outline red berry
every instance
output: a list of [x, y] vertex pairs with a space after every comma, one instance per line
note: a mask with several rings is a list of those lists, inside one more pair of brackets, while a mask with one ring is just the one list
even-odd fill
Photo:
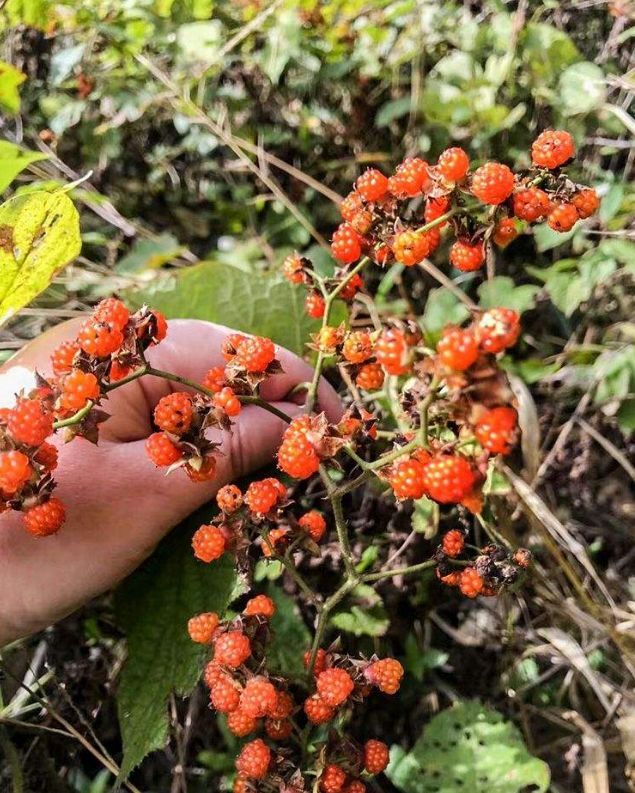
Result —
[[366, 669], [364, 674], [370, 683], [377, 686], [383, 693], [392, 694], [396, 693], [399, 688], [404, 672], [402, 665], [396, 659], [390, 658], [386, 658], [377, 661], [369, 665]]
[[350, 222], [355, 215], [364, 207], [362, 198], [356, 191], [351, 191], [342, 201], [340, 205], [340, 213], [343, 219]]
[[575, 207], [578, 213], [579, 218], [585, 219], [593, 215], [598, 209], [600, 205], [600, 200], [596, 191], [592, 188], [583, 188], [572, 197], [571, 202]]
[[572, 203], [563, 202], [553, 206], [548, 216], [547, 221], [548, 225], [554, 230], [561, 233], [568, 231], [575, 225], [579, 218], [578, 212], [576, 208]]
[[514, 560], [518, 566], [526, 570], [530, 565], [532, 560], [532, 556], [531, 552], [527, 549], [523, 548], [518, 548], [514, 554]]
[[575, 148], [572, 136], [567, 131], [559, 130], [545, 130], [538, 136], [532, 144], [531, 151], [532, 161], [534, 165], [550, 169], [554, 169], [567, 162], [575, 156]]
[[247, 681], [240, 696], [239, 708], [248, 715], [257, 718], [269, 715], [275, 708], [277, 701], [277, 692], [274, 686], [266, 677], [260, 676], [256, 676]]
[[339, 293], [338, 297], [343, 300], [348, 302], [354, 299], [357, 293], [364, 287], [364, 283], [360, 275], [357, 273], [349, 278]]
[[267, 771], [271, 762], [271, 751], [262, 739], [255, 739], [244, 746], [236, 760], [236, 768], [239, 773], [250, 779], [261, 779], [266, 776]]
[[288, 738], [291, 734], [293, 730], [292, 722], [288, 719], [279, 719], [267, 718], [265, 721], [265, 730], [269, 738], [280, 741]]
[[392, 468], [389, 477], [389, 482], [397, 499], [419, 499], [425, 494], [424, 479], [424, 464], [413, 458], [398, 461]]
[[478, 345], [471, 330], [464, 330], [460, 328], [449, 326], [443, 332], [442, 337], [437, 346], [437, 350], [440, 360], [448, 367], [456, 371], [463, 371], [471, 366], [476, 360], [478, 356]]
[[388, 178], [377, 169], [368, 169], [358, 178], [355, 184], [356, 191], [365, 201], [372, 202], [377, 201], [387, 193], [388, 189]]
[[60, 399], [61, 407], [66, 410], [73, 411], [78, 411], [84, 407], [89, 400], [96, 400], [99, 395], [99, 384], [96, 377], [91, 373], [84, 372], [78, 369], [73, 369], [64, 379], [62, 385], [62, 393]]
[[367, 331], [353, 331], [348, 333], [344, 341], [342, 349], [342, 354], [345, 359], [351, 363], [361, 363], [369, 358], [372, 354], [372, 343], [370, 335]]
[[26, 530], [32, 535], [38, 537], [48, 536], [57, 532], [62, 525], [65, 519], [65, 508], [63, 504], [59, 499], [53, 497], [42, 503], [29, 508], [24, 513], [24, 525]]
[[281, 527], [268, 531], [266, 538], [266, 542], [263, 540], [262, 551], [264, 556], [268, 558], [284, 549], [288, 543], [289, 537], [289, 529], [285, 527]]
[[216, 459], [210, 455], [202, 458], [191, 458], [184, 467], [185, 472], [189, 479], [194, 482], [204, 482], [209, 481], [215, 477], [216, 463]]
[[325, 325], [314, 336], [314, 341], [317, 348], [322, 352], [331, 353], [335, 352], [336, 348], [342, 343], [344, 332], [343, 328]]
[[54, 374], [58, 376], [64, 375], [70, 372], [72, 368], [74, 359], [80, 348], [76, 341], [65, 341], [53, 350], [51, 357], [51, 361]]
[[236, 362], [249, 372], [257, 373], [265, 371], [275, 358], [275, 347], [273, 343], [270, 339], [257, 336], [252, 337], [248, 337], [238, 344], [235, 355]]
[[318, 319], [323, 317], [325, 310], [325, 302], [323, 297], [317, 292], [309, 292], [305, 299], [304, 306], [306, 314], [314, 319]]
[[253, 788], [248, 778], [241, 774], [237, 774], [234, 780], [232, 787], [232, 793], [253, 793]]
[[404, 332], [397, 328], [389, 328], [383, 330], [377, 341], [375, 352], [377, 360], [388, 374], [395, 375], [403, 374], [408, 369], [409, 361], [409, 351]]
[[465, 567], [460, 575], [459, 586], [461, 593], [467, 597], [474, 598], [482, 591], [484, 584], [483, 579], [474, 567]]
[[204, 673], [203, 675], [205, 684], [211, 689], [224, 674], [222, 668], [213, 660], [207, 663], [204, 669]]
[[493, 454], [509, 454], [515, 444], [517, 424], [517, 413], [513, 408], [502, 406], [488, 410], [477, 422], [474, 429], [475, 436], [481, 445]]
[[32, 469], [28, 457], [20, 451], [12, 450], [10, 451], [0, 452], [0, 490], [5, 495], [10, 496], [14, 494], [23, 487], [30, 478], [32, 474]]
[[431, 182], [427, 163], [423, 160], [419, 158], [407, 158], [397, 167], [394, 175], [390, 177], [388, 186], [391, 193], [396, 197], [402, 199], [414, 197], [429, 189]]
[[331, 252], [334, 258], [346, 264], [354, 262], [360, 258], [362, 250], [362, 240], [360, 236], [349, 223], [342, 223], [336, 230], [333, 235], [331, 247]]
[[[326, 651], [320, 647], [317, 651], [314, 664], [313, 671], [314, 676], [318, 675], [327, 668], [328, 657]], [[304, 652], [303, 659], [304, 668], [308, 669], [311, 657], [311, 650]]]
[[227, 540], [226, 535], [218, 526], [203, 524], [194, 534], [192, 540], [192, 546], [195, 557], [204, 562], [209, 563], [221, 557], [227, 548]]
[[237, 347], [247, 338], [245, 335], [238, 333], [231, 333], [225, 338], [221, 344], [221, 355], [226, 362], [232, 362], [235, 355]]
[[243, 498], [241, 490], [235, 485], [230, 484], [221, 487], [216, 496], [217, 503], [220, 509], [227, 514], [231, 514], [236, 511], [242, 506]]
[[266, 514], [272, 510], [286, 493], [286, 491], [279, 481], [273, 478], [265, 478], [267, 479], [251, 482], [245, 494], [245, 502], [251, 512], [262, 515]]
[[258, 726], [258, 719], [255, 717], [244, 712], [240, 706], [237, 709], [227, 714], [227, 724], [228, 728], [232, 734], [238, 737], [244, 737], [250, 734], [256, 730]]
[[151, 461], [157, 466], [161, 467], [170, 466], [183, 458], [180, 450], [170, 439], [164, 432], [157, 432], [148, 437], [145, 444], [146, 452]]
[[308, 719], [311, 723], [316, 725], [323, 724], [333, 719], [335, 715], [335, 710], [324, 702], [318, 694], [313, 694], [304, 702], [304, 710]]
[[27, 399], [19, 398], [15, 406], [8, 415], [7, 426], [8, 431], [15, 441], [30, 446], [39, 447], [53, 432], [53, 414], [45, 410], [41, 402], [35, 399]]
[[351, 220], [350, 224], [354, 230], [360, 235], [365, 235], [371, 230], [373, 223], [373, 214], [368, 210], [364, 209], [355, 214]]
[[297, 479], [303, 479], [307, 478], [317, 471], [321, 460], [308, 437], [311, 427], [311, 420], [309, 416], [301, 416], [294, 419], [285, 431], [282, 443], [278, 451], [278, 465], [284, 472]]
[[219, 616], [214, 612], [208, 612], [199, 614], [189, 619], [187, 626], [188, 633], [192, 641], [205, 645], [211, 644], [214, 634], [220, 623]]
[[243, 664], [251, 656], [251, 646], [249, 638], [239, 630], [233, 630], [222, 634], [215, 640], [214, 660], [219, 664], [234, 669]]
[[269, 597], [263, 594], [255, 596], [248, 601], [243, 611], [244, 616], [262, 616], [268, 619], [272, 618], [276, 611], [276, 606], [273, 600]]
[[471, 185], [471, 192], [484, 203], [494, 205], [500, 204], [512, 194], [515, 182], [514, 174], [507, 166], [496, 162], [488, 162], [477, 169], [472, 178]]
[[306, 278], [304, 271], [304, 262], [301, 256], [296, 252], [286, 257], [282, 265], [282, 272], [286, 280], [293, 284], [299, 284], [304, 282]]
[[101, 358], [106, 357], [117, 351], [121, 346], [123, 342], [123, 335], [120, 329], [110, 324], [96, 321], [91, 319], [84, 323], [78, 335], [77, 340], [80, 346], [88, 355]]
[[240, 697], [240, 689], [237, 683], [228, 675], [221, 671], [211, 687], [210, 694], [210, 700], [213, 707], [221, 713], [230, 713], [238, 709]]
[[347, 775], [345, 771], [337, 765], [328, 763], [325, 767], [320, 778], [320, 790], [324, 793], [340, 793], [342, 790], [347, 780]]
[[350, 675], [345, 670], [337, 668], [331, 668], [325, 670], [318, 675], [316, 682], [317, 692], [325, 703], [332, 707], [336, 707], [342, 704], [350, 695], [354, 689], [354, 683]]
[[[437, 197], [429, 197], [425, 205], [424, 214], [424, 220], [428, 223], [437, 219], [448, 211], [450, 204], [450, 197], [445, 195]], [[446, 225], [447, 221], [435, 228], [439, 229]]]
[[446, 179], [450, 181], [459, 181], [467, 175], [470, 163], [469, 158], [465, 151], [459, 147], [453, 147], [443, 151], [438, 160], [437, 169], [440, 174]]
[[493, 241], [500, 247], [505, 247], [511, 243], [518, 235], [518, 230], [513, 219], [509, 218], [503, 218], [495, 225], [492, 237]]
[[513, 195], [513, 209], [515, 216], [522, 220], [532, 223], [544, 219], [550, 211], [550, 203], [549, 196], [542, 190], [535, 186], [531, 186], [520, 190]]
[[449, 530], [443, 537], [442, 544], [442, 550], [448, 557], [455, 558], [459, 556], [463, 550], [465, 542], [465, 538], [464, 533], [457, 529]]
[[58, 457], [58, 449], [49, 442], [42, 443], [34, 456], [34, 460], [44, 468], [47, 472], [51, 472], [57, 467]]
[[366, 793], [367, 787], [360, 779], [356, 779], [349, 782], [344, 788], [343, 793]]
[[430, 229], [426, 232], [419, 232], [423, 233], [427, 240], [428, 246], [429, 246], [428, 255], [429, 256], [439, 247], [441, 240], [441, 234], [438, 226], [434, 228]]
[[129, 320], [130, 312], [123, 302], [117, 298], [111, 297], [103, 300], [96, 306], [93, 315], [98, 322], [110, 324], [122, 332]]
[[385, 770], [389, 761], [389, 751], [388, 747], [384, 742], [370, 738], [364, 745], [364, 770], [370, 774], [378, 774]]
[[374, 391], [380, 389], [383, 384], [385, 376], [382, 366], [378, 363], [367, 363], [360, 367], [355, 380], [356, 384], [360, 389], [368, 391]]
[[163, 340], [166, 337], [168, 329], [168, 324], [164, 315], [159, 311], [153, 309], [151, 313], [153, 321], [152, 339], [151, 344], [157, 344]]
[[439, 568], [436, 568], [436, 574], [438, 579], [445, 585], [454, 587], [454, 586], [458, 587], [460, 582], [461, 571], [453, 571], [450, 573], [442, 576], [439, 572]]
[[202, 381], [203, 387], [214, 393], [219, 393], [226, 384], [226, 377], [224, 367], [213, 367], [207, 371]]
[[479, 241], [473, 243], [467, 238], [457, 239], [450, 249], [449, 259], [452, 265], [457, 269], [464, 272], [474, 271], [480, 269], [484, 263], [485, 259], [485, 255], [483, 243]]
[[314, 542], [319, 542], [322, 538], [326, 530], [326, 522], [322, 514], [316, 510], [311, 510], [302, 516], [298, 522], [299, 526], [303, 528]]
[[423, 476], [426, 494], [435, 501], [445, 504], [450, 503], [460, 503], [464, 497], [468, 495], [474, 486], [476, 478], [469, 461], [464, 456], [449, 454], [439, 454], [432, 457], [430, 461], [425, 465]]
[[507, 348], [513, 346], [516, 342], [520, 333], [519, 314], [512, 309], [500, 307], [488, 310], [481, 315], [474, 328], [475, 337], [481, 350], [488, 353], [498, 353]]
[[241, 403], [232, 388], [228, 387], [223, 387], [221, 391], [214, 396], [213, 401], [214, 406], [218, 409], [225, 412], [227, 416], [234, 417], [240, 414], [241, 410]]
[[174, 392], [161, 398], [154, 409], [154, 423], [163, 431], [177, 435], [181, 435], [187, 432], [191, 424], [193, 416], [193, 412], [192, 399], [190, 395], [184, 392]]
[[281, 690], [277, 692], [277, 702], [275, 707], [270, 712], [270, 717], [277, 720], [286, 719], [292, 714], [295, 704], [291, 695], [286, 691]]
[[393, 251], [396, 261], [408, 266], [412, 266], [424, 260], [428, 254], [430, 249], [430, 241], [427, 235], [414, 231], [404, 231], [395, 236], [392, 246]]

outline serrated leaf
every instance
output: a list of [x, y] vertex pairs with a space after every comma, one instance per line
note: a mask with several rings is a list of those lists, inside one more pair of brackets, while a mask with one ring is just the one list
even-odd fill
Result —
[[0, 206], [0, 325], [28, 303], [49, 285], [55, 274], [75, 258], [80, 253], [81, 243], [78, 212], [68, 196], [60, 191], [51, 193], [43, 192], [14, 197]]
[[310, 647], [311, 637], [294, 600], [284, 593], [279, 586], [271, 585], [266, 593], [276, 602], [277, 611], [271, 621], [272, 639], [267, 650], [267, 663], [270, 671], [292, 678], [301, 678], [305, 675], [302, 657], [303, 652]]
[[27, 151], [7, 141], [0, 141], [0, 193], [4, 192], [17, 175], [23, 171], [30, 163], [49, 158], [48, 155], [40, 152]]
[[506, 307], [515, 310], [521, 314], [535, 305], [535, 298], [540, 290], [537, 286], [527, 285], [515, 286], [513, 279], [506, 276], [498, 276], [484, 282], [478, 287], [479, 303], [482, 308]]
[[288, 284], [280, 274], [258, 271], [254, 268], [242, 269], [217, 262], [204, 262], [182, 270], [168, 279], [159, 279], [150, 287], [130, 294], [130, 299], [137, 303], [147, 302], [165, 313], [168, 318], [196, 318], [220, 323], [239, 330], [269, 337], [279, 344], [301, 355], [310, 333], [317, 330], [319, 323], [307, 317], [303, 309], [304, 291]]
[[545, 763], [529, 754], [518, 729], [498, 712], [484, 707], [479, 702], [465, 702], [441, 712], [432, 719], [410, 752], [406, 752], [400, 747], [392, 746], [391, 761], [386, 773], [395, 786], [406, 793], [463, 793], [468, 790], [472, 793], [519, 793], [532, 784], [536, 793], [545, 793], [550, 783], [549, 768]]
[[11, 113], [17, 113], [20, 108], [20, 96], [18, 88], [26, 79], [26, 75], [11, 65], [3, 61], [0, 61], [0, 107]]
[[127, 635], [128, 655], [122, 672], [118, 694], [118, 710], [124, 750], [120, 776], [124, 778], [139, 764], [148, 753], [164, 746], [168, 733], [167, 699], [172, 692], [183, 695], [191, 691], [200, 676], [205, 650], [190, 640], [186, 630], [187, 620], [194, 614], [206, 611], [224, 612], [233, 589], [235, 576], [233, 559], [227, 557], [208, 565], [195, 561], [190, 546], [191, 534], [209, 515], [209, 510], [194, 514], [163, 541], [153, 555], [117, 589], [115, 600], [117, 620]]

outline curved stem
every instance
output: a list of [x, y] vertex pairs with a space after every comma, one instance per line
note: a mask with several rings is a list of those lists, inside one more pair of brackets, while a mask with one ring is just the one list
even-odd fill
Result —
[[366, 574], [361, 577], [361, 581], [364, 583], [377, 581], [383, 579], [400, 575], [410, 575], [436, 566], [437, 562], [435, 559], [431, 559], [424, 562], [406, 567]]
[[84, 407], [72, 416], [61, 420], [55, 421], [53, 425], [54, 430], [74, 425], [80, 423], [88, 414], [95, 404], [93, 400], [89, 400]]

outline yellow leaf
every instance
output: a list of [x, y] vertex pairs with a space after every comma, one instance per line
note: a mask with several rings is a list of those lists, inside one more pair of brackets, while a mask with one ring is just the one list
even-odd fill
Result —
[[0, 206], [0, 326], [31, 301], [48, 286], [56, 273], [69, 263], [79, 254], [81, 247], [78, 212], [69, 197], [62, 191], [50, 192], [40, 192], [14, 197]]

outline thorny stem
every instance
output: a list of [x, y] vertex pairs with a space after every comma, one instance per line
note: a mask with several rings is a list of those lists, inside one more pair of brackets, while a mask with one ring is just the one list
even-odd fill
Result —
[[377, 581], [389, 577], [395, 577], [401, 575], [410, 575], [436, 566], [438, 560], [431, 559], [424, 562], [405, 567], [365, 574], [361, 577], [361, 581], [364, 583]]

